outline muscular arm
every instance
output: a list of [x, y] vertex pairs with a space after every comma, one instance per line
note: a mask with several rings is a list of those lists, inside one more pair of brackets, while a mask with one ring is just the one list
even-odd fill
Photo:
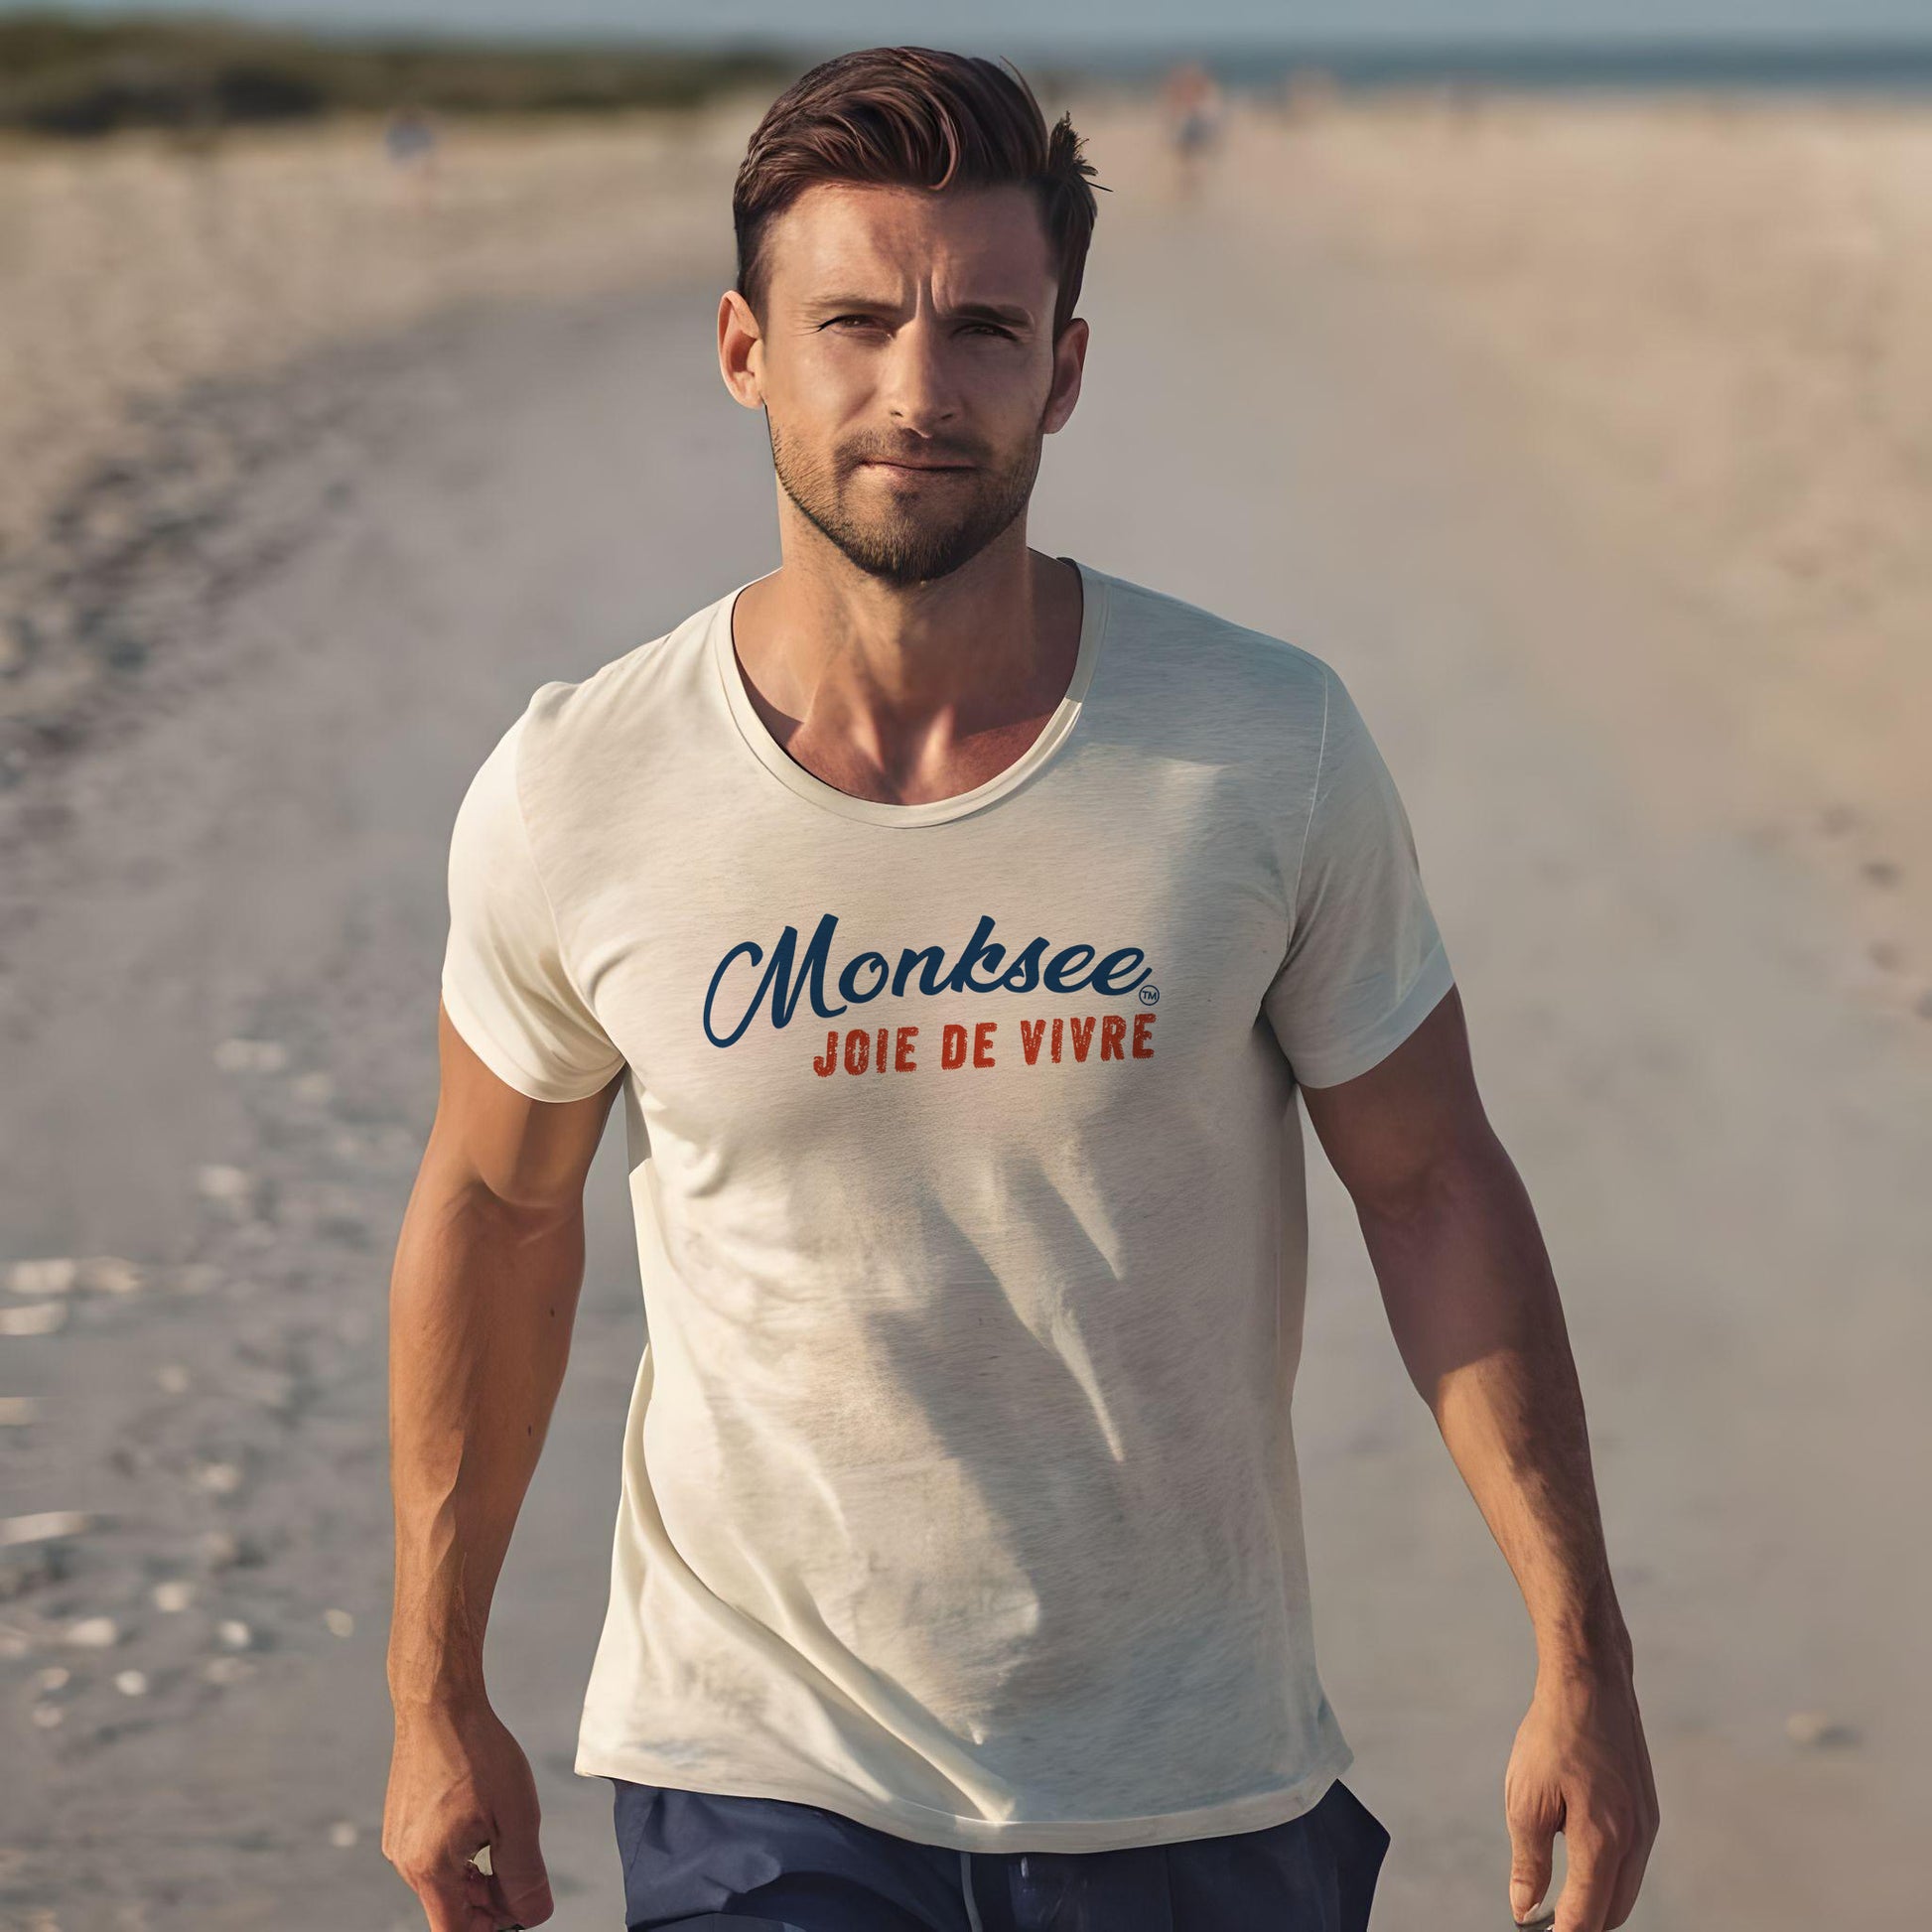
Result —
[[1525, 1913], [1549, 1882], [1551, 1836], [1564, 1829], [1573, 1870], [1559, 1907], [1558, 1932], [1599, 1932], [1628, 1918], [1656, 1824], [1656, 1801], [1635, 1702], [1631, 1643], [1613, 1589], [1594, 1488], [1582, 1396], [1550, 1262], [1523, 1182], [1488, 1122], [1475, 1088], [1459, 995], [1453, 988], [1411, 1037], [1369, 1072], [1332, 1088], [1303, 1090], [1310, 1120], [1354, 1203], [1400, 1354], [1520, 1587], [1537, 1643], [1537, 1689], [1506, 1778], [1506, 1808], [1516, 1852], [1511, 1908]]
[[1629, 1644], [1611, 1585], [1594, 1488], [1582, 1398], [1556, 1283], [1527, 1191], [1461, 1071], [1459, 996], [1454, 990], [1398, 1051], [1359, 1079], [1330, 1089], [1304, 1089], [1308, 1113], [1337, 1173], [1349, 1187], [1400, 1354], [1522, 1589], [1542, 1669], [1559, 1673], [1580, 1663], [1629, 1660]]
[[395, 1516], [395, 1588], [387, 1671], [398, 1735], [382, 1849], [420, 1895], [436, 1928], [467, 1926], [465, 1888], [481, 1883], [465, 1862], [486, 1843], [505, 1914], [532, 1925], [551, 1913], [535, 1842], [536, 1808], [526, 1763], [490, 1712], [483, 1678], [483, 1637], [493, 1592], [565, 1371], [584, 1259], [582, 1188], [617, 1088], [569, 1104], [532, 1101], [497, 1079], [439, 1012], [442, 1081], [437, 1115], [398, 1237], [390, 1294], [390, 1474]]

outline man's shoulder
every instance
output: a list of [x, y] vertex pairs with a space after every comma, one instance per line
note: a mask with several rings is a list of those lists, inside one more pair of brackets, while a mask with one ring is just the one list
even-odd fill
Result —
[[655, 729], [673, 738], [690, 730], [690, 707], [709, 696], [705, 680], [712, 675], [709, 646], [712, 621], [727, 599], [719, 598], [658, 634], [628, 648], [577, 680], [551, 679], [535, 688], [520, 719], [521, 762], [527, 781], [547, 770], [566, 769], [580, 779], [596, 773], [600, 759], [615, 759], [633, 768], [649, 750], [649, 736]]
[[1333, 671], [1324, 659], [1309, 648], [1164, 591], [1120, 577], [1103, 574], [1109, 602], [1109, 626], [1131, 678], [1155, 684], [1169, 703], [1203, 707], [1235, 717], [1247, 714], [1270, 727], [1311, 716], [1317, 732], [1326, 710]]

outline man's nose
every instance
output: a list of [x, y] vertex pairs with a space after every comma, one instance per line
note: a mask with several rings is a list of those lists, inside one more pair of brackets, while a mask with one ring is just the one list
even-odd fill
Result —
[[954, 421], [958, 413], [958, 399], [946, 362], [942, 331], [922, 318], [908, 322], [897, 330], [888, 351], [885, 400], [890, 415], [903, 428], [921, 434], [932, 434]]

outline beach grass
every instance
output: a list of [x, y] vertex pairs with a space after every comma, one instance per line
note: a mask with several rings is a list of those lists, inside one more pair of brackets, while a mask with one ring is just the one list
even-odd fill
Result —
[[228, 126], [310, 120], [340, 112], [381, 112], [403, 107], [450, 113], [578, 115], [699, 105], [725, 91], [768, 81], [774, 86], [799, 69], [797, 60], [769, 48], [691, 50], [633, 45], [488, 44], [422, 35], [324, 36], [208, 15], [85, 19], [47, 9], [0, 18], [0, 127], [52, 137], [86, 138], [142, 126], [204, 133]]

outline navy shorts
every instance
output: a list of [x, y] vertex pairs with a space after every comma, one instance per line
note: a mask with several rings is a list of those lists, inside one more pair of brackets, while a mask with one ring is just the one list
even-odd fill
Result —
[[815, 1806], [767, 1798], [717, 1795], [614, 1780], [616, 1828], [624, 1871], [627, 1932], [1366, 1932], [1375, 1883], [1391, 1838], [1381, 1822], [1338, 1779], [1306, 1814], [1274, 1827], [1154, 1846], [1075, 1854], [1049, 1852], [968, 1853], [900, 1838]]

